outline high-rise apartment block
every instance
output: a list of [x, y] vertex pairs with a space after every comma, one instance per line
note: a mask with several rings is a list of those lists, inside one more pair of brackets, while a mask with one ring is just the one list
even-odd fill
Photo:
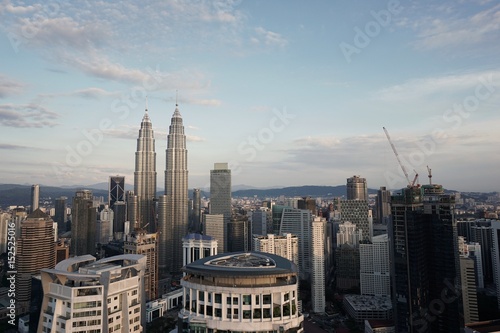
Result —
[[325, 311], [325, 245], [324, 247], [326, 234], [325, 232], [326, 226], [326, 219], [319, 217], [315, 217], [312, 222], [311, 227], [311, 259], [312, 263], [311, 266], [311, 291], [312, 311], [318, 313], [324, 313]]
[[144, 255], [125, 254], [98, 260], [90, 255], [78, 256], [63, 261], [57, 264], [54, 269], [42, 269], [41, 274], [44, 297], [42, 303], [38, 328], [38, 332], [129, 332], [140, 333], [145, 331], [145, 301], [143, 279], [147, 259]]
[[77, 256], [89, 254], [95, 254], [96, 250], [96, 230], [97, 212], [93, 204], [92, 192], [89, 190], [78, 190], [73, 197], [71, 227], [71, 245], [70, 252], [72, 256]]
[[146, 256], [146, 266], [144, 272], [144, 290], [147, 302], [148, 301], [158, 298], [158, 244], [157, 233], [148, 233], [143, 229], [137, 229], [125, 236], [123, 247], [124, 254], [137, 254]]
[[288, 259], [293, 262], [299, 267], [299, 241], [297, 236], [289, 233], [284, 233], [286, 234], [280, 235], [269, 234], [266, 236], [254, 235], [253, 240], [253, 251], [260, 252], [270, 253], [278, 255]]
[[357, 248], [359, 244], [363, 239], [363, 234], [362, 230], [357, 228], [357, 226], [349, 221], [339, 224], [337, 234], [336, 233], [337, 246], [344, 244], [348, 244], [356, 248]]
[[377, 236], [373, 237], [372, 242], [363, 243], [359, 244], [360, 258], [360, 282], [361, 294], [365, 295], [384, 296], [391, 297], [391, 281], [390, 272], [389, 249], [389, 243], [387, 234]]
[[134, 193], [137, 197], [137, 227], [142, 227], [146, 226], [150, 232], [156, 232], [156, 217], [155, 204], [157, 180], [155, 142], [151, 119], [149, 118], [147, 106], [142, 120], [137, 141], [137, 149], [135, 155], [134, 189]]
[[473, 259], [464, 256], [460, 256], [461, 289], [462, 296], [463, 300], [463, 308], [464, 322], [465, 324], [479, 321], [477, 294], [476, 282], [475, 263]]

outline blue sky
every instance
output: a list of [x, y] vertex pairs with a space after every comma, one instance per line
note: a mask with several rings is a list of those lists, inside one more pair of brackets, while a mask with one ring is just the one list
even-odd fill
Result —
[[421, 183], [427, 183], [427, 164], [432, 170], [434, 182], [462, 191], [500, 191], [500, 109], [500, 4], [495, 1], [282, 1], [196, 0], [190, 1], [0, 2], [0, 109], [1, 153], [0, 183], [37, 183], [47, 185], [90, 184], [107, 181], [110, 175], [125, 175], [127, 183], [132, 184], [137, 134], [147, 100], [156, 140], [158, 185], [164, 182], [166, 135], [175, 106], [176, 91], [188, 141], [189, 187], [206, 187], [209, 182], [209, 172], [215, 162], [230, 162], [234, 183], [262, 187], [302, 185], [341, 185], [354, 174], [367, 178], [368, 187], [403, 188], [407, 183], [382, 128], [386, 126], [412, 181], [416, 171]]

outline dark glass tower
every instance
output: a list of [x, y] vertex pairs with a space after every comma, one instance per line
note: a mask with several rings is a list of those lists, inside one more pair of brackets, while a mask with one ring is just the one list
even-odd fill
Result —
[[109, 201], [109, 209], [113, 209], [115, 202], [120, 201], [125, 201], [124, 194], [125, 196], [125, 177], [123, 176], [110, 176], [109, 183], [109, 191], [108, 195]]
[[[171, 260], [167, 260], [165, 269], [170, 272], [179, 272], [183, 264], [182, 239], [188, 232], [188, 179], [187, 160], [186, 137], [184, 131], [183, 121], [177, 105], [171, 119], [171, 123], [167, 137], [166, 161], [165, 180], [165, 194], [168, 202], [162, 205], [168, 210], [164, 215], [164, 221], [159, 222], [163, 224], [168, 224], [165, 230], [171, 230], [172, 238], [171, 253], [160, 253], [160, 256], [171, 256]], [[160, 237], [160, 242], [165, 241], [168, 236], [163, 233]], [[160, 259], [160, 265], [162, 265], [162, 259]]]
[[55, 211], [54, 222], [56, 222], [58, 227], [58, 233], [60, 234], [65, 232], [66, 231], [67, 211], [67, 197], [63, 196], [62, 197], [56, 198], [55, 201]]
[[[137, 227], [143, 227], [147, 225], [148, 232], [156, 232], [155, 208], [156, 186], [157, 175], [156, 170], [156, 163], [155, 142], [153, 130], [151, 121], [149, 117], [147, 107], [141, 123], [137, 143], [137, 150], [135, 154], [134, 190], [138, 200], [137, 211]], [[134, 222], [136, 221], [131, 221], [131, 230], [133, 230]]]
[[392, 196], [392, 219], [390, 223], [388, 232], [390, 237], [393, 286], [393, 305], [395, 310], [396, 332], [459, 332], [463, 325], [462, 306], [462, 300], [460, 294], [460, 277], [456, 222], [454, 214], [455, 200], [453, 195], [445, 195], [441, 185], [425, 185], [405, 188], [399, 194]]
[[70, 251], [72, 256], [79, 256], [88, 254], [95, 255], [96, 251], [96, 227], [97, 215], [96, 208], [93, 207], [92, 194], [91, 190], [79, 190], [74, 194], [71, 212], [72, 217], [71, 222], [71, 246]]

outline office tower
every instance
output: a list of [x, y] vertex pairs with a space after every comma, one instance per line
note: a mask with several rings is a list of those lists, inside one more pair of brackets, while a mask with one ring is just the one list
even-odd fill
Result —
[[282, 211], [281, 223], [280, 224], [279, 234], [290, 233], [297, 235], [299, 238], [299, 272], [302, 279], [309, 279], [311, 272], [311, 227], [312, 215], [310, 210], [292, 209], [294, 208], [284, 207]]
[[110, 176], [109, 179], [109, 187], [108, 200], [109, 200], [108, 204], [111, 209], [113, 209], [115, 202], [120, 201], [125, 201], [125, 177], [123, 176]]
[[190, 233], [183, 238], [183, 267], [199, 259], [211, 256], [217, 255], [217, 240], [211, 236], [194, 233]]
[[39, 186], [38, 184], [34, 184], [31, 188], [31, 210], [29, 211], [34, 212], [39, 206], [39, 199], [40, 201], [39, 192]]
[[492, 237], [492, 252], [493, 272], [494, 280], [496, 287], [497, 300], [498, 304], [498, 308], [500, 309], [500, 221], [491, 221]]
[[[20, 234], [16, 241], [16, 268], [17, 272], [16, 279], [16, 292], [17, 306], [24, 310], [28, 309], [31, 296], [31, 277], [40, 273], [41, 268], [53, 268], [55, 265], [55, 250], [53, 220], [39, 209], [38, 209], [33, 212], [21, 223]], [[19, 313], [25, 313], [22, 309]]]
[[131, 225], [133, 229], [137, 224], [138, 218], [138, 196], [133, 192], [135, 191], [127, 191], [126, 194], [126, 206], [127, 208], [126, 221], [129, 221]]
[[144, 289], [146, 297], [146, 301], [150, 301], [158, 298], [158, 244], [157, 233], [148, 233], [143, 229], [136, 229], [136, 230], [125, 236], [123, 248], [124, 254], [138, 254], [146, 256], [146, 266], [144, 272]]
[[54, 269], [42, 269], [41, 276], [44, 296], [41, 307], [38, 332], [145, 332], [145, 301], [143, 279], [147, 258], [142, 255], [124, 254], [98, 260], [91, 255], [77, 256], [58, 263]]
[[198, 233], [201, 231], [201, 190], [199, 189], [193, 189], [193, 206], [192, 213], [191, 224], [190, 228], [193, 232]]
[[241, 219], [235, 219], [225, 224], [227, 231], [226, 240], [227, 238], [226, 252], [230, 252], [251, 251], [251, 223], [245, 218]]
[[297, 236], [289, 233], [284, 233], [286, 234], [280, 235], [269, 234], [266, 236], [258, 235], [254, 235], [253, 240], [253, 251], [260, 252], [270, 253], [278, 255], [287, 259], [295, 263], [299, 268], [299, 240]]
[[172, 260], [167, 263], [169, 272], [179, 272], [183, 262], [182, 245], [182, 239], [188, 232], [188, 178], [187, 161], [186, 138], [184, 131], [183, 121], [177, 104], [174, 113], [171, 119], [171, 123], [167, 137], [166, 161], [165, 180], [165, 193], [170, 201], [167, 207], [167, 222], [172, 224]]
[[62, 197], [56, 198], [55, 201], [55, 211], [54, 222], [56, 222], [58, 226], [58, 233], [60, 234], [65, 232], [66, 231], [67, 211], [67, 197], [63, 196]]
[[336, 245], [339, 246], [343, 244], [348, 244], [356, 248], [357, 248], [359, 244], [362, 239], [362, 230], [358, 229], [356, 225], [348, 221], [338, 225], [338, 230], [336, 236]]
[[113, 226], [112, 224], [113, 238], [116, 240], [123, 239], [123, 235], [125, 230], [126, 215], [126, 203], [123, 201], [116, 201], [112, 209], [113, 213]]
[[285, 208], [289, 208], [292, 206], [277, 205], [273, 205], [271, 209], [272, 227], [272, 233], [276, 234], [280, 234], [281, 221], [282, 217], [283, 211]]
[[325, 256], [324, 247], [326, 220], [321, 217], [314, 217], [311, 227], [311, 242], [312, 246], [311, 253], [312, 267], [311, 274], [311, 291], [312, 311], [316, 313], [325, 313]]
[[362, 231], [362, 240], [370, 241], [373, 235], [373, 231], [372, 218], [370, 218], [370, 212], [368, 202], [364, 200], [341, 200], [339, 204], [340, 208], [341, 217], [340, 218], [341, 222], [349, 221], [356, 225], [358, 229]]
[[224, 214], [225, 240], [225, 252], [234, 252], [229, 249], [233, 248], [232, 243], [233, 239], [230, 237], [227, 229], [230, 222], [232, 213], [231, 206], [231, 170], [228, 169], [228, 163], [214, 163], [214, 169], [210, 171], [210, 208], [209, 210], [210, 214]]
[[252, 234], [255, 235], [266, 235], [267, 233], [267, 212], [264, 210], [257, 210], [251, 212], [252, 230]]
[[[392, 221], [389, 225], [389, 232], [392, 261], [391, 271], [393, 291], [393, 304], [395, 308], [396, 332], [420, 332], [424, 331], [441, 332], [458, 332], [463, 325], [463, 311], [461, 295], [459, 291], [460, 281], [460, 274], [457, 233], [455, 217], [454, 195], [445, 195], [442, 186], [434, 184], [433, 185], [413, 186], [402, 189], [401, 193], [391, 196], [392, 216]], [[431, 315], [435, 318], [432, 322], [426, 319]], [[435, 310], [436, 302], [439, 302], [439, 311]]]
[[95, 244], [96, 242], [96, 228], [97, 214], [96, 209], [93, 205], [92, 194], [91, 190], [78, 190], [73, 198], [71, 228], [71, 246], [70, 251], [72, 256], [78, 256], [88, 254], [95, 254], [96, 250]]
[[387, 187], [379, 187], [381, 188], [377, 191], [376, 204], [377, 223], [387, 224], [389, 220], [391, 212], [390, 201], [391, 196], [390, 195], [390, 191], [385, 188]]
[[302, 198], [297, 200], [297, 208], [300, 209], [308, 209], [310, 210], [312, 215], [315, 216], [317, 212], [315, 199], [308, 197], [304, 197]]
[[186, 274], [180, 283], [183, 288], [182, 307], [178, 315], [178, 331], [193, 332], [267, 332], [276, 331], [282, 333], [303, 332], [303, 316], [299, 311], [298, 273], [296, 265], [282, 257], [271, 254], [250, 252], [244, 253], [219, 254], [215, 256], [200, 259], [185, 266], [183, 270]]
[[55, 246], [55, 253], [56, 251], [55, 258], [55, 262], [56, 264], [64, 260], [68, 259], [70, 254], [69, 243], [59, 239]]
[[97, 220], [96, 237], [96, 242], [102, 244], [106, 244], [112, 239], [114, 231], [113, 230], [113, 223], [114, 215], [113, 210], [111, 210], [107, 204], [105, 207], [99, 214], [99, 219]]
[[151, 121], [148, 114], [147, 106], [142, 120], [137, 141], [137, 150], [135, 154], [134, 193], [137, 197], [138, 202], [137, 211], [138, 227], [146, 227], [151, 232], [156, 232], [156, 219], [155, 204], [157, 181], [155, 143], [154, 134]]
[[462, 256], [460, 256], [461, 289], [462, 296], [463, 302], [463, 308], [464, 322], [465, 324], [479, 321], [477, 294], [475, 272], [475, 264], [473, 259]]
[[358, 290], [360, 282], [360, 253], [358, 248], [346, 243], [347, 244], [340, 244], [335, 250], [335, 259], [336, 265], [335, 269], [336, 283], [336, 288], [343, 291]]
[[225, 252], [225, 240], [224, 215], [222, 214], [203, 214], [203, 234], [213, 237], [217, 242], [217, 251], [219, 254]]
[[387, 234], [373, 237], [372, 242], [359, 244], [360, 258], [360, 282], [361, 294], [365, 295], [384, 296], [391, 297], [391, 282], [390, 273], [389, 250], [389, 243]]
[[493, 255], [492, 257], [493, 241], [492, 239], [493, 235], [491, 221], [477, 220], [476, 225], [471, 227], [471, 236], [470, 241], [475, 242], [480, 244], [481, 248], [482, 259], [483, 269], [484, 283], [494, 283], [493, 264]]
[[366, 179], [355, 175], [355, 176], [351, 177], [347, 179], [347, 200], [362, 200], [367, 201], [368, 199], [368, 192]]

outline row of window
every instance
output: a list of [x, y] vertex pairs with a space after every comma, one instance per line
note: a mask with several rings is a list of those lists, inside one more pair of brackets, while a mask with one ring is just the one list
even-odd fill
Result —
[[[242, 295], [242, 305], [252, 305], [252, 295]], [[227, 296], [226, 299], [226, 304], [231, 305], [229, 304], [238, 305], [239, 303], [239, 298], [235, 297]], [[262, 304], [271, 304], [271, 294], [262, 295]], [[222, 296], [219, 292], [214, 295], [214, 303], [218, 304], [222, 304]], [[198, 299], [201, 301], [205, 301], [205, 291], [198, 291]], [[255, 305], [260, 305], [260, 295], [255, 295]], [[290, 293], [284, 293], [284, 302], [288, 301], [290, 298]], [[208, 303], [212, 302], [212, 294], [208, 292]], [[292, 291], [292, 297], [295, 297], [295, 291]]]

